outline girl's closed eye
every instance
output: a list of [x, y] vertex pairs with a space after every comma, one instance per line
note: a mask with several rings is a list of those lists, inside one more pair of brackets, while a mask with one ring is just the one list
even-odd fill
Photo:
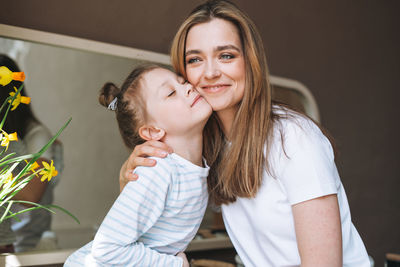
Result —
[[169, 97], [170, 97], [174, 95], [176, 91], [174, 90], [173, 90], [166, 96]]

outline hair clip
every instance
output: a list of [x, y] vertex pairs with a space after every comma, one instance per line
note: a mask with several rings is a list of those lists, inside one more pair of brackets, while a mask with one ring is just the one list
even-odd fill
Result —
[[117, 97], [115, 97], [108, 106], [108, 109], [115, 111], [117, 107]]

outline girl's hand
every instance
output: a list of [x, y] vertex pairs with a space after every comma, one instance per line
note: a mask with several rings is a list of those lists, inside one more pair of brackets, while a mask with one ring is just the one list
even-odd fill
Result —
[[139, 166], [148, 166], [150, 167], [155, 165], [156, 161], [152, 159], [146, 158], [151, 156], [165, 158], [168, 154], [173, 152], [171, 148], [164, 143], [159, 141], [151, 140], [139, 145], [137, 145], [127, 160], [122, 166], [120, 170], [119, 182], [120, 184], [120, 191], [122, 191], [126, 184], [130, 181], [136, 181], [139, 177], [135, 174], [133, 172], [134, 169]]
[[183, 263], [182, 267], [190, 267], [189, 263], [186, 256], [184, 252], [179, 252], [176, 256], [181, 258], [183, 259]]

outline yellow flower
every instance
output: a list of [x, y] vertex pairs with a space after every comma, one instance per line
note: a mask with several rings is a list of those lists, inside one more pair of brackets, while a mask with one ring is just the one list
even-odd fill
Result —
[[0, 136], [1, 146], [5, 146], [7, 151], [9, 144], [10, 141], [18, 141], [17, 133], [15, 132], [11, 134], [7, 134], [4, 130], [0, 129], [1, 131]]
[[18, 180], [13, 179], [15, 178], [12, 173], [9, 173], [7, 177], [4, 181], [3, 184], [6, 185], [10, 183], [12, 183], [11, 186], [12, 187], [16, 185], [17, 181]]
[[43, 182], [44, 181], [47, 179], [49, 182], [53, 177], [57, 176], [58, 172], [53, 165], [53, 160], [51, 160], [51, 164], [49, 165], [47, 162], [43, 161], [42, 162], [44, 169], [39, 172], [40, 175], [42, 175], [41, 181]]
[[[13, 108], [12, 106], [11, 111], [15, 110], [18, 106], [20, 103], [29, 104], [31, 100], [31, 98], [30, 97], [22, 96], [21, 95], [19, 92], [18, 94], [14, 100], [12, 104]], [[14, 88], [15, 92], [10, 92], [9, 94], [12, 98], [18, 90], [15, 86]], [[11, 100], [9, 100], [8, 103], [11, 103]]]
[[0, 85], [4, 86], [8, 84], [13, 80], [19, 81], [23, 81], [25, 80], [25, 76], [24, 72], [14, 72], [10, 71], [7, 67], [3, 66], [1, 66], [0, 69]]
[[[40, 167], [40, 166], [36, 161], [33, 163], [32, 164], [27, 171], [27, 172], [31, 171], [32, 173], [36, 171], [36, 169]], [[27, 164], [30, 163], [26, 160], [25, 161]], [[38, 176], [37, 173], [36, 176]]]
[[4, 180], [3, 184], [9, 184], [7, 183], [12, 182], [13, 178], [12, 172], [11, 174], [10, 172], [9, 174], [5, 180]]

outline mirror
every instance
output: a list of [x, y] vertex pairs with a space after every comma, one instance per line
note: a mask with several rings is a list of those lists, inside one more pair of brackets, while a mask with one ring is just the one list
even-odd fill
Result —
[[[71, 37], [47, 33], [0, 24], [0, 52], [11, 56], [26, 74], [25, 84], [27, 93], [32, 99], [31, 105], [36, 116], [53, 134], [72, 116], [72, 121], [59, 138], [64, 145], [64, 170], [55, 189], [54, 203], [70, 211], [82, 221], [79, 226], [71, 218], [61, 212], [57, 212], [53, 217], [52, 228], [56, 234], [59, 248], [77, 248], [93, 238], [94, 233], [119, 193], [118, 179], [120, 166], [130, 153], [123, 145], [115, 118], [114, 113], [106, 109], [97, 102], [98, 92], [105, 82], [110, 81], [120, 85], [136, 64], [148, 61], [165, 65], [169, 65], [169, 55], [161, 54]], [[308, 89], [298, 82], [278, 77], [271, 77], [275, 96], [282, 102], [291, 99], [314, 119], [319, 120], [318, 110], [314, 99]]]
[[[93, 233], [104, 217], [119, 192], [118, 179], [120, 166], [130, 153], [122, 143], [114, 113], [106, 109], [97, 102], [98, 92], [105, 82], [110, 81], [120, 85], [136, 65], [146, 61], [145, 57], [151, 57], [157, 54], [143, 52], [138, 56], [138, 51], [128, 49], [128, 53], [139, 58], [133, 58], [123, 57], [99, 52], [47, 44], [18, 38], [12, 38], [3, 36], [0, 40], [0, 52], [8, 55], [14, 59], [26, 74], [25, 86], [27, 94], [33, 99], [31, 103], [35, 116], [54, 134], [72, 116], [72, 121], [59, 138], [63, 144], [64, 150], [64, 168], [54, 192], [54, 203], [70, 211], [80, 220], [81, 224], [77, 224], [68, 216], [60, 212], [53, 216], [52, 228], [57, 232], [58, 242], [61, 247], [77, 247], [81, 238], [85, 239]], [[160, 55], [159, 59], [151, 59], [152, 62], [165, 64], [165, 59], [169, 60], [168, 55]], [[71, 43], [68, 37], [62, 41], [66, 44]], [[105, 49], [117, 51], [117, 46]]]

